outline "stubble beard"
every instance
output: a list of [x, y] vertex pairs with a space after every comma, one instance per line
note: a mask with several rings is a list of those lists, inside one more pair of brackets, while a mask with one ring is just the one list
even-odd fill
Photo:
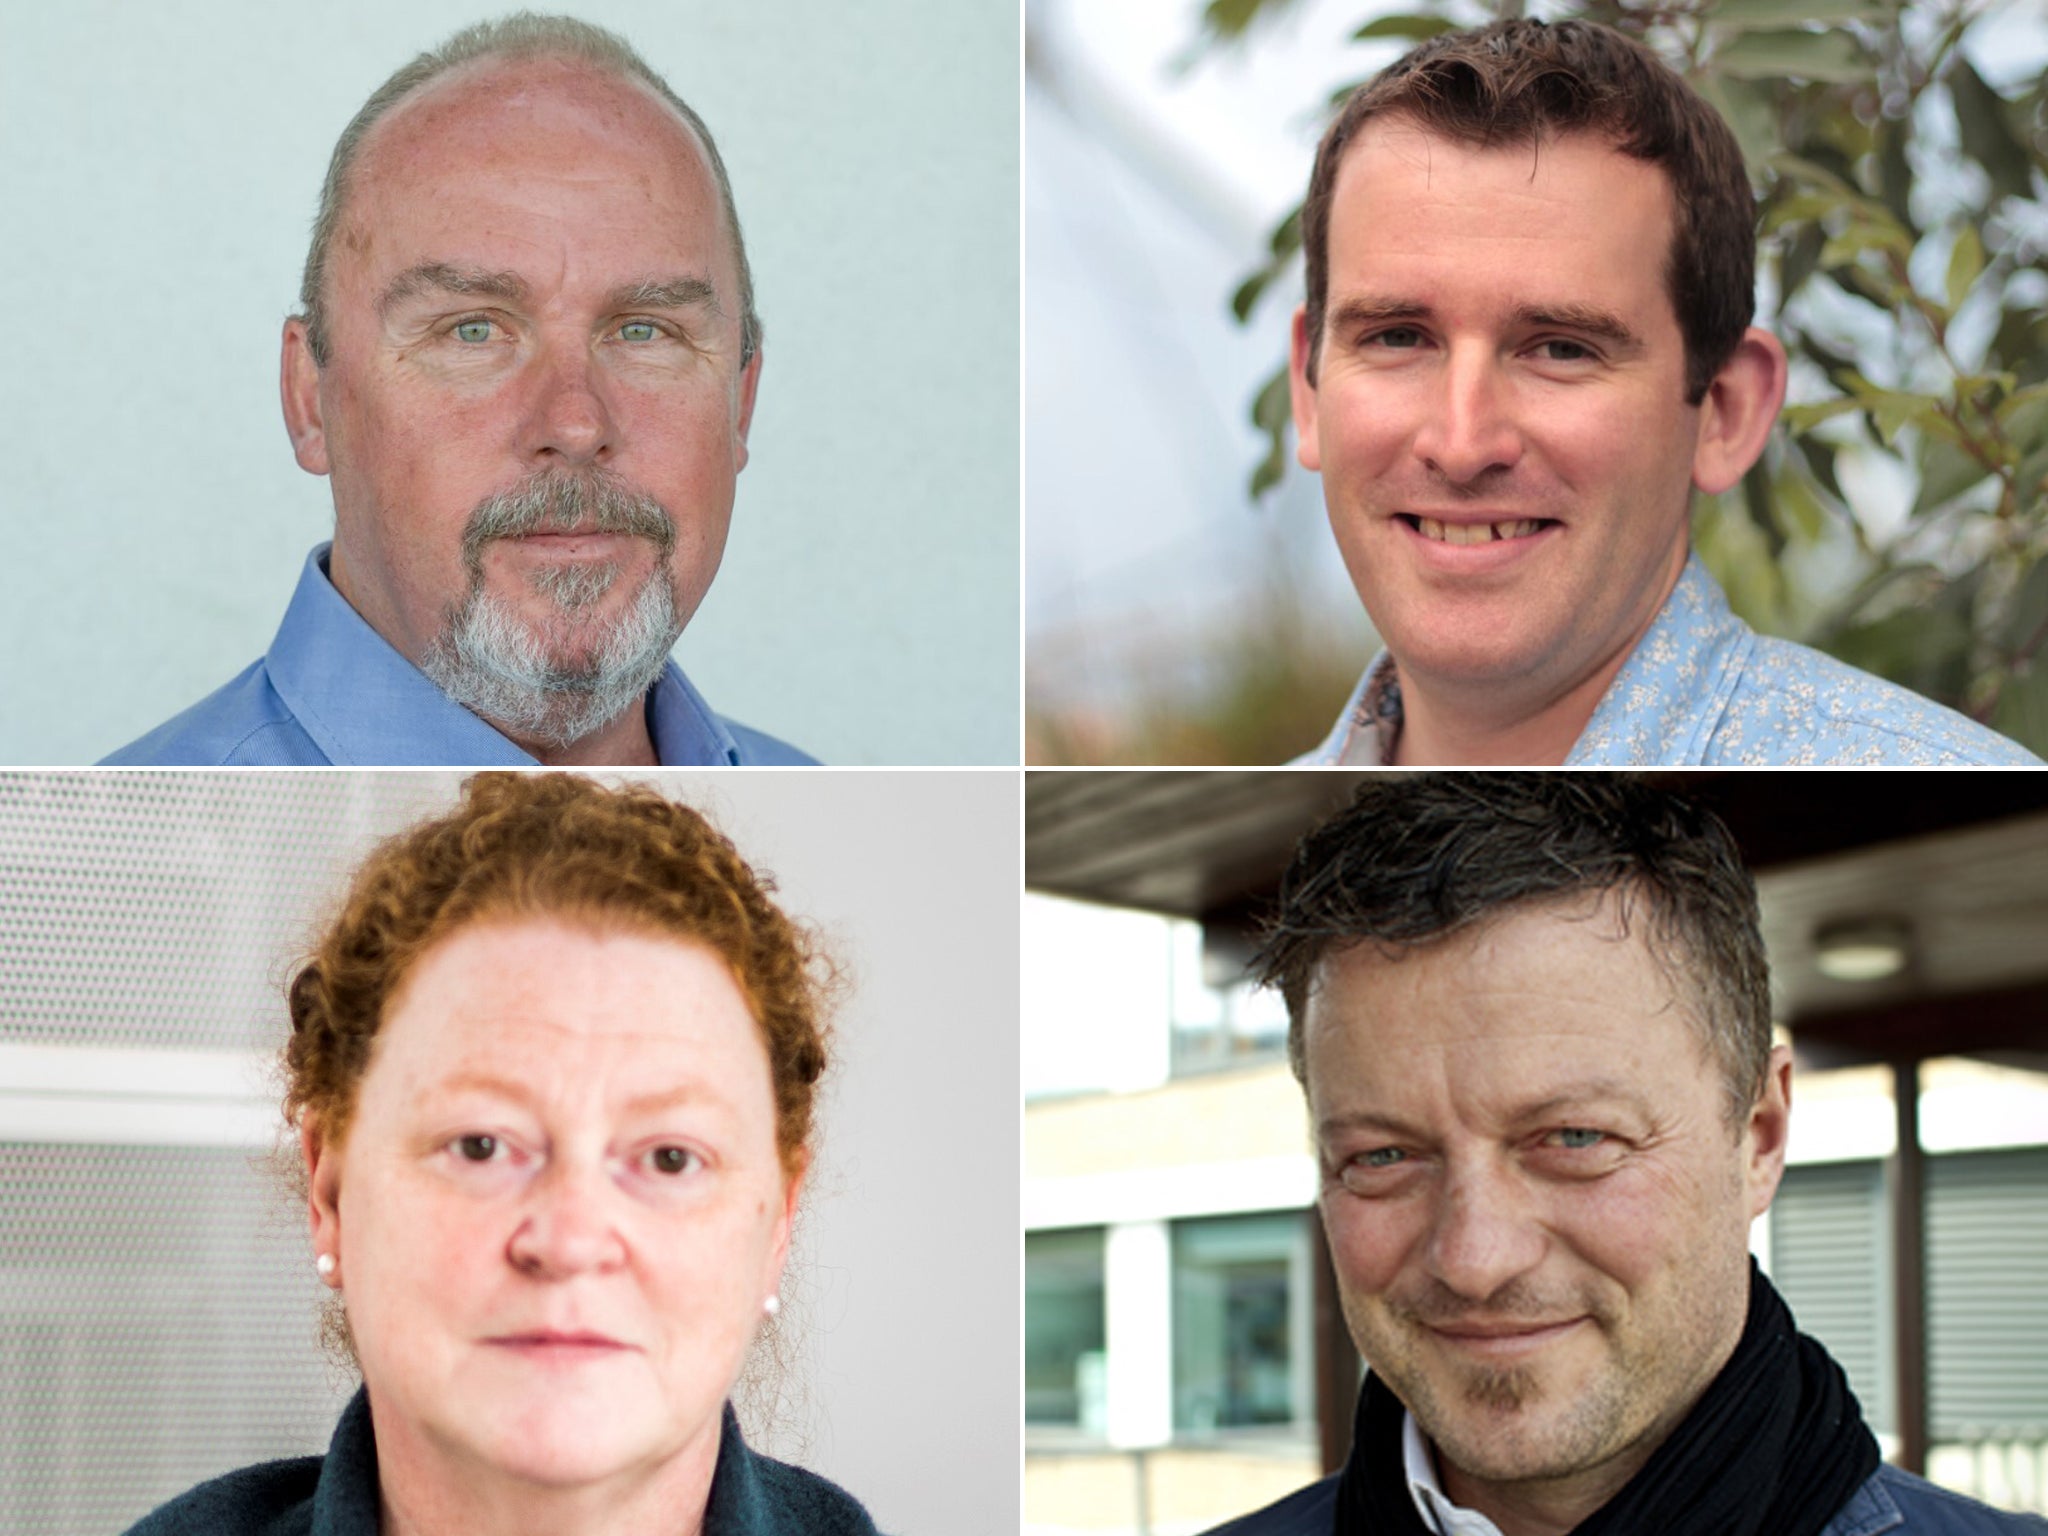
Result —
[[[602, 472], [570, 476], [541, 474], [478, 504], [465, 524], [461, 546], [469, 583], [422, 659], [422, 671], [453, 700], [522, 741], [563, 749], [611, 725], [637, 703], [660, 676], [681, 628], [673, 598], [674, 523], [660, 503]], [[538, 620], [523, 617], [486, 587], [481, 557], [491, 541], [549, 531], [579, 530], [647, 537], [659, 556], [630, 605], [608, 620], [590, 612], [616, 585], [622, 573], [614, 562], [570, 562], [538, 568], [530, 586], [550, 607]]]
[[1371, 1366], [1403, 1402], [1444, 1459], [1472, 1477], [1491, 1482], [1516, 1483], [1574, 1477], [1609, 1459], [1634, 1441], [1639, 1405], [1627, 1349], [1615, 1346], [1614, 1319], [1582, 1302], [1567, 1306], [1518, 1304], [1511, 1294], [1488, 1300], [1488, 1317], [1526, 1317], [1532, 1321], [1582, 1315], [1604, 1336], [1604, 1360], [1587, 1380], [1563, 1382], [1547, 1361], [1508, 1365], [1444, 1360], [1425, 1332], [1425, 1318], [1447, 1323], [1474, 1308], [1453, 1306], [1415, 1310], [1386, 1298], [1346, 1304], [1352, 1331]]

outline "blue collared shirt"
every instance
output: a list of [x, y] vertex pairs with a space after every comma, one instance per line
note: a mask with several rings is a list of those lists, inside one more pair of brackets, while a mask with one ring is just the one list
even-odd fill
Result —
[[[538, 760], [479, 716], [457, 704], [368, 624], [333, 587], [326, 570], [328, 544], [313, 549], [268, 653], [215, 693], [103, 760], [106, 765], [395, 766], [532, 766]], [[789, 765], [816, 761], [785, 742], [716, 715], [671, 658], [646, 698], [648, 724], [658, 761], [664, 765]]]
[[[2043, 766], [2042, 761], [2015, 742], [1943, 706], [1803, 645], [1758, 635], [1732, 612], [1717, 584], [1694, 554], [1660, 614], [1612, 682], [1566, 760], [1566, 766], [1797, 765], [1976, 765]], [[1313, 765], [1384, 765], [1392, 761], [1401, 723], [1399, 683], [1392, 657], [1383, 650], [1369, 666], [1331, 733], [1317, 749], [1297, 761]]]

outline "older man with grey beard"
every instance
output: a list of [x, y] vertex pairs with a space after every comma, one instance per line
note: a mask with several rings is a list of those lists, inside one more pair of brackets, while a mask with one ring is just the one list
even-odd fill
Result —
[[751, 280], [727, 176], [706, 126], [619, 37], [582, 22], [526, 15], [472, 26], [398, 71], [370, 97], [339, 139], [322, 193], [297, 313], [283, 327], [284, 418], [300, 466], [332, 479], [335, 539], [313, 551], [270, 651], [227, 686], [105, 761], [124, 764], [739, 764], [811, 762], [784, 742], [716, 715], [668, 654], [709, 588], [723, 551], [762, 362]]

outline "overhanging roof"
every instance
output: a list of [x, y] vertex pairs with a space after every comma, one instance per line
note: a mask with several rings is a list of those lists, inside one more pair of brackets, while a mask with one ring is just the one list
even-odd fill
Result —
[[[1645, 776], [1699, 794], [1728, 822], [1758, 880], [1780, 1016], [1807, 1047], [1828, 1046], [1837, 1057], [2048, 1052], [2048, 774], [2028, 772], [1661, 772]], [[1033, 771], [1026, 779], [1026, 884], [1041, 892], [1195, 918], [1221, 933], [1248, 928], [1270, 896], [1301, 832], [1349, 798], [1366, 771], [1271, 770], [1190, 772]], [[1823, 977], [1816, 964], [1814, 934], [1832, 920], [1873, 916], [1899, 917], [1914, 934], [1914, 958], [1905, 972], [1881, 983], [1844, 983]]]

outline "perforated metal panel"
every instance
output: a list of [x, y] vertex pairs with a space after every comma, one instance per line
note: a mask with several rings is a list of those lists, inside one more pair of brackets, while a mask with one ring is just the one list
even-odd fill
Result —
[[461, 776], [441, 773], [155, 773], [0, 774], [0, 1040], [196, 1048], [273, 1048], [282, 1037], [282, 972], [366, 843], [455, 798]]
[[166, 1498], [237, 1465], [323, 1450], [345, 1392], [314, 1341], [316, 1282], [306, 1263], [303, 1227], [245, 1150], [0, 1144], [0, 1531], [28, 1536], [112, 1536]]
[[[10, 1536], [112, 1536], [162, 1500], [234, 1466], [322, 1450], [348, 1390], [316, 1346], [317, 1282], [310, 1268], [303, 1221], [264, 1164], [264, 1153], [243, 1147], [149, 1145], [146, 1129], [112, 1146], [74, 1135], [40, 1143], [0, 1140], [0, 1531]], [[123, 1082], [146, 1081], [153, 1051], [274, 1050], [283, 1040], [282, 980], [370, 842], [453, 800], [462, 776], [450, 773], [0, 774], [0, 1046], [115, 1051], [128, 1066]]]

